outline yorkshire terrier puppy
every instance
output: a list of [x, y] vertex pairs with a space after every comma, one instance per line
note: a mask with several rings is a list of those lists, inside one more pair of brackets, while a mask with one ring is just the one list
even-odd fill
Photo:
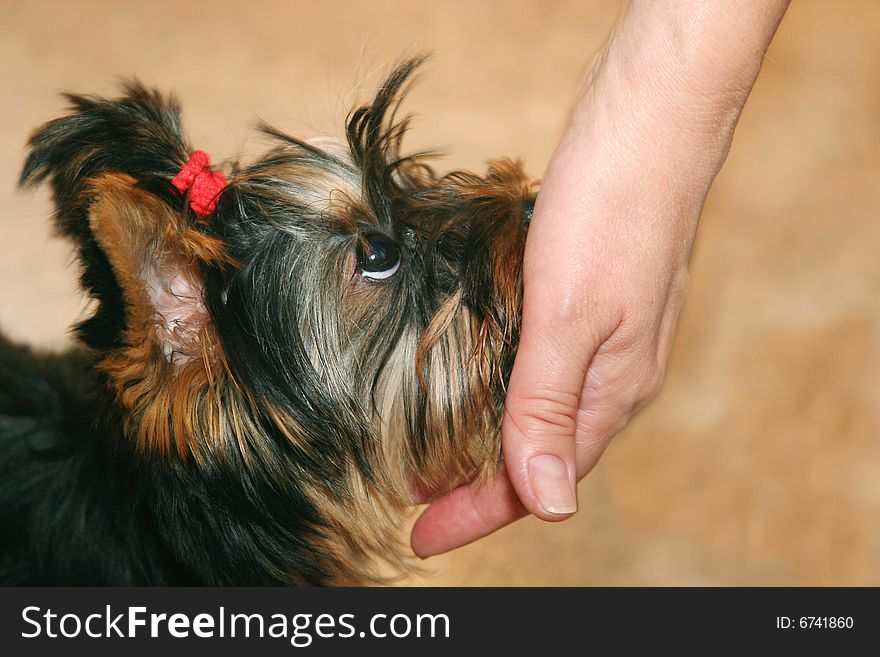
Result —
[[371, 103], [352, 112], [346, 122], [346, 145], [324, 148], [263, 125], [274, 146], [254, 164], [228, 164], [225, 175], [210, 167], [207, 155], [186, 143], [176, 101], [133, 81], [116, 100], [69, 94], [70, 113], [41, 127], [32, 136], [20, 183], [29, 188], [47, 180], [54, 191], [56, 230], [75, 244], [83, 287], [94, 300], [94, 313], [74, 329], [83, 346], [63, 355], [41, 355], [0, 340], [0, 582], [7, 584], [219, 585], [354, 584], [378, 581], [380, 562], [406, 568], [399, 532], [414, 488], [436, 495], [493, 472], [499, 463], [502, 396], [519, 338], [522, 250], [536, 190], [516, 162], [493, 160], [485, 177], [461, 171], [437, 176], [421, 155], [401, 156], [400, 144], [408, 123], [395, 114], [419, 58], [403, 62], [384, 80]]

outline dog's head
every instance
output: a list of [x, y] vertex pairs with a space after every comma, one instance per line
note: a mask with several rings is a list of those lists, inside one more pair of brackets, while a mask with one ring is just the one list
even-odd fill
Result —
[[112, 392], [125, 442], [165, 488], [178, 484], [194, 494], [154, 498], [156, 527], [204, 522], [203, 536], [224, 535], [220, 545], [197, 544], [168, 530], [165, 539], [183, 562], [212, 581], [239, 583], [295, 582], [350, 583], [372, 576], [375, 557], [397, 560], [398, 523], [414, 486], [435, 495], [493, 471], [500, 458], [500, 425], [504, 385], [518, 341], [522, 251], [535, 189], [515, 162], [494, 160], [485, 176], [460, 172], [438, 177], [420, 156], [402, 156], [399, 147], [408, 122], [394, 118], [406, 83], [420, 60], [410, 60], [397, 67], [383, 82], [372, 102], [348, 116], [345, 146], [320, 147], [264, 126], [273, 148], [252, 165], [231, 164], [212, 211], [193, 212], [189, 195], [171, 184], [193, 152], [183, 137], [176, 101], [133, 83], [118, 100], [69, 95], [73, 112], [42, 127], [34, 135], [21, 181], [31, 186], [49, 177], [55, 194], [57, 227], [78, 244], [84, 286], [97, 302], [94, 314], [78, 326], [79, 337], [95, 351], [97, 369]]

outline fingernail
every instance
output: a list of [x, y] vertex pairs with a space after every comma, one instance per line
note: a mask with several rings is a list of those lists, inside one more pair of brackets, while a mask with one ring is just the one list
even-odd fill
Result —
[[566, 465], [560, 458], [554, 455], [539, 455], [532, 458], [529, 463], [529, 474], [533, 490], [541, 505], [546, 512], [554, 514], [568, 514], [577, 511], [577, 502], [574, 488], [569, 478]]

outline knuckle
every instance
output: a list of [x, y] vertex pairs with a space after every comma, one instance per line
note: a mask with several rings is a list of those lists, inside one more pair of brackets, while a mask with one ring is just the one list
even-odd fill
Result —
[[526, 439], [537, 440], [574, 437], [578, 423], [578, 394], [559, 390], [545, 389], [535, 394], [520, 397], [513, 408], [507, 407], [505, 413], [518, 430]]
[[637, 408], [642, 407], [657, 397], [661, 390], [665, 379], [665, 369], [658, 367], [650, 370], [643, 379], [636, 395], [634, 406]]

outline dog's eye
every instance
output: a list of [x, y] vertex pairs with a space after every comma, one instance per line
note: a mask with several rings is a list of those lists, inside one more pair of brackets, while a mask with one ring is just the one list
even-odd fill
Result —
[[358, 261], [363, 277], [378, 280], [386, 279], [392, 276], [399, 268], [401, 259], [399, 246], [391, 239], [379, 233], [365, 235], [358, 248]]

